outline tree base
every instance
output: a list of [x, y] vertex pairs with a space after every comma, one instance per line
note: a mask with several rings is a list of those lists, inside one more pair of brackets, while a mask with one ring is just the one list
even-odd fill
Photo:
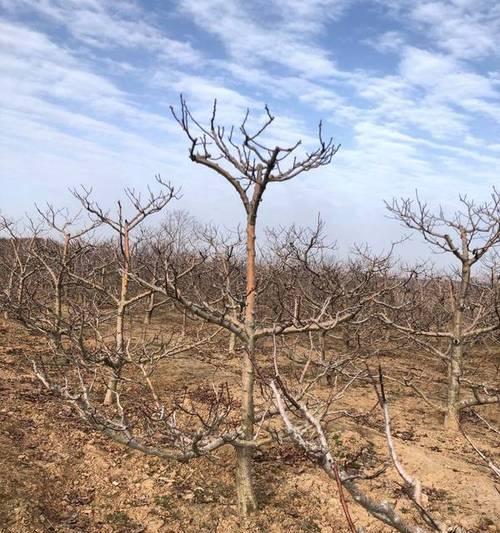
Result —
[[252, 458], [252, 450], [247, 447], [236, 447], [236, 458], [237, 462], [236, 471], [236, 485], [238, 504], [239, 513], [241, 517], [245, 518], [258, 510], [258, 506], [253, 485]]
[[448, 413], [445, 415], [444, 422], [444, 427], [446, 431], [451, 432], [458, 432], [460, 428], [459, 423], [459, 413]]

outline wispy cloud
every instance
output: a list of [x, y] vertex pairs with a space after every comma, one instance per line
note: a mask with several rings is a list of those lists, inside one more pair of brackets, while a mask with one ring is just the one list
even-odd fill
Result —
[[341, 5], [339, 1], [316, 0], [310, 3], [291, 2], [286, 4], [270, 2], [268, 17], [263, 15], [264, 6], [259, 3], [255, 4], [238, 0], [230, 2], [223, 0], [181, 0], [180, 4], [184, 12], [191, 17], [201, 30], [210, 32], [220, 40], [232, 59], [241, 64], [255, 65], [264, 64], [270, 69], [284, 67], [307, 78], [327, 77], [335, 74], [337, 70], [332, 53], [311, 42], [311, 38], [325, 23], [331, 15], [340, 10]]
[[111, 1], [85, 0], [0, 0], [3, 7], [12, 13], [21, 13], [25, 11], [34, 11], [53, 22], [66, 28], [74, 38], [89, 46], [102, 49], [115, 48], [143, 49], [155, 54], [160, 58], [180, 63], [194, 64], [202, 59], [202, 54], [193, 48], [189, 42], [171, 38], [155, 25], [145, 19], [146, 13], [136, 4], [125, 0], [118, 2]]
[[[178, 179], [184, 190], [183, 206], [194, 208], [199, 216], [230, 224], [238, 219], [238, 211], [223, 183], [189, 164], [185, 142], [167, 107], [177, 102], [179, 92], [185, 93], [194, 111], [204, 120], [209, 116], [213, 99], [218, 98], [220, 120], [226, 124], [239, 123], [248, 108], [254, 121], [261, 119], [266, 101], [278, 116], [268, 141], [272, 143], [292, 143], [300, 136], [306, 150], [315, 143], [317, 122], [323, 117], [326, 129], [343, 145], [332, 166], [279, 190], [271, 189], [264, 221], [284, 223], [295, 218], [305, 224], [319, 210], [348, 239], [363, 236], [364, 216], [385, 229], [380, 200], [401, 194], [410, 194], [417, 187], [438, 201], [449, 202], [461, 191], [480, 197], [499, 180], [495, 170], [500, 166], [500, 76], [494, 69], [499, 53], [496, 43], [500, 30], [500, 6], [489, 0], [448, 0], [416, 2], [409, 0], [319, 0], [303, 1], [181, 0], [168, 6], [134, 0], [0, 0], [4, 16], [0, 21], [1, 103], [0, 157], [3, 194], [11, 208], [20, 212], [65, 186], [85, 182], [96, 187], [104, 202], [123, 184], [145, 185], [156, 171]], [[382, 243], [384, 236], [380, 230], [374, 238]]]

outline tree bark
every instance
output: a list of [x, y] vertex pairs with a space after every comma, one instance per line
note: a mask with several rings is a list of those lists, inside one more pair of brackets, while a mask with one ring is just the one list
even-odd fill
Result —
[[123, 364], [125, 344], [125, 330], [124, 321], [127, 302], [129, 282], [130, 260], [130, 244], [128, 223], [126, 221], [124, 225], [123, 234], [119, 237], [122, 239], [121, 244], [123, 256], [123, 269], [121, 275], [120, 297], [117, 305], [115, 337], [116, 362], [114, 366], [112, 375], [109, 379], [103, 405], [112, 405], [115, 399], [119, 380]]
[[148, 306], [145, 315], [144, 319], [144, 323], [147, 327], [151, 324], [152, 316], [155, 306], [155, 294], [156, 293], [152, 292], [149, 297], [148, 302]]
[[63, 296], [63, 288], [64, 276], [66, 272], [70, 240], [70, 234], [64, 234], [64, 243], [62, 253], [62, 266], [59, 272], [53, 274], [54, 280], [54, 313], [55, 317], [54, 332], [54, 341], [57, 348], [60, 349], [62, 345], [62, 332], [63, 306], [62, 302]]
[[447, 403], [444, 424], [446, 430], [452, 432], [458, 431], [459, 427], [460, 403], [460, 396], [461, 390], [460, 380], [462, 372], [464, 345], [463, 326], [464, 312], [471, 279], [471, 265], [467, 256], [467, 246], [464, 242], [463, 247], [464, 258], [462, 265], [460, 284], [457, 296], [454, 298], [453, 307], [453, 344], [451, 352], [451, 358], [448, 365], [448, 374]]
[[[236, 482], [238, 502], [239, 508], [241, 515], [245, 517], [257, 510], [257, 503], [253, 483], [253, 448], [248, 446], [236, 446], [236, 453], [237, 464], [236, 473]], [[253, 358], [252, 354], [253, 350], [250, 345], [253, 345], [253, 341], [249, 344], [249, 349], [244, 352], [242, 364], [242, 391], [241, 424], [244, 440], [248, 441], [253, 439], [254, 425], [254, 400], [253, 396], [254, 386], [254, 377]]]
[[[318, 337], [320, 354], [320, 360], [323, 365], [327, 365], [326, 350], [326, 331], [321, 329], [318, 333]], [[327, 386], [331, 384], [331, 379], [330, 372], [326, 372], [321, 379], [320, 382], [322, 385]]]
[[235, 352], [236, 337], [235, 333], [230, 333], [229, 341], [228, 346], [228, 350], [230, 354], [234, 354]]
[[181, 336], [184, 337], [186, 336], [187, 316], [187, 310], [185, 307], [183, 310], [182, 323]]
[[460, 380], [462, 369], [463, 347], [461, 343], [453, 347], [451, 358], [448, 367], [448, 380], [447, 403], [444, 425], [446, 430], [451, 432], [459, 430], [460, 400]]
[[116, 366], [113, 370], [112, 374], [108, 381], [106, 393], [103, 404], [108, 406], [113, 404], [115, 399], [115, 394], [117, 391], [118, 382], [120, 377], [124, 346], [124, 330], [125, 308], [120, 306], [117, 311], [116, 330], [115, 334], [116, 336], [116, 352], [117, 362]]
[[[241, 373], [242, 384], [241, 395], [241, 426], [244, 440], [249, 441], [253, 439], [254, 427], [254, 390], [255, 322], [256, 287], [255, 264], [256, 260], [255, 253], [255, 222], [250, 215], [247, 226], [246, 305], [245, 323], [247, 338], [247, 347], [243, 354]], [[253, 483], [253, 448], [246, 446], [237, 446], [236, 451], [237, 466], [236, 471], [236, 483], [239, 508], [241, 515], [245, 517], [257, 510], [257, 503]]]

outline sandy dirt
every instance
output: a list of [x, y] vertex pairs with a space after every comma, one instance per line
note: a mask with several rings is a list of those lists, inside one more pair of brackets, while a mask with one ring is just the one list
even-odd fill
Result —
[[[261, 511], [245, 525], [238, 520], [235, 504], [232, 450], [221, 450], [212, 457], [185, 464], [164, 462], [121, 447], [84, 426], [66, 405], [50, 397], [31, 374], [25, 356], [32, 350], [44, 349], [42, 340], [29, 335], [16, 325], [0, 320], [0, 531], [7, 533], [64, 532], [241, 532], [347, 532], [334, 484], [297, 449], [286, 443], [257, 456], [256, 479]], [[460, 435], [449, 437], [442, 431], [439, 416], [420, 400], [395, 384], [390, 384], [395, 442], [404, 465], [419, 477], [424, 487], [424, 501], [437, 515], [459, 523], [472, 532], [500, 532], [500, 486], [475, 453]], [[364, 453], [382, 460], [385, 452], [383, 434], [378, 423], [364, 425], [342, 422], [335, 430], [336, 437], [351, 451], [365, 447]], [[408, 505], [396, 476], [391, 472], [370, 483], [374, 494], [384, 495], [405, 513]], [[497, 436], [471, 416], [464, 423], [468, 433], [492, 458], [499, 459]], [[350, 502], [355, 521], [371, 533], [390, 531]], [[373, 402], [373, 390], [359, 386], [345, 401], [368, 407]], [[182, 359], [168, 379], [195, 379], [202, 367], [193, 369]], [[387, 355], [382, 362], [393, 369], [404, 368], [405, 360]], [[489, 407], [480, 411], [486, 418], [499, 425], [498, 407]], [[437, 376], [432, 386], [440, 390]]]

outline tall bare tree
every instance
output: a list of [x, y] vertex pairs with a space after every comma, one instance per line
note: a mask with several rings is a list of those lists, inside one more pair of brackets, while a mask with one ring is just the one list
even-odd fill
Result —
[[[286, 241], [273, 244], [275, 260], [259, 261], [257, 256], [256, 232], [259, 210], [265, 190], [273, 184], [286, 182], [304, 173], [330, 163], [338, 148], [331, 140], [323, 141], [321, 123], [319, 129], [319, 144], [317, 148], [299, 158], [296, 154], [301, 142], [289, 147], [266, 146], [267, 130], [274, 120], [268, 109], [263, 124], [251, 133], [247, 125], [249, 118], [248, 112], [239, 129], [226, 129], [216, 123], [216, 102], [213, 108], [209, 124], [206, 128], [194, 118], [182, 97], [180, 111], [171, 110], [190, 142], [189, 154], [192, 161], [213, 171], [224, 178], [236, 192], [245, 213], [244, 252], [238, 253], [238, 238], [233, 245], [222, 242], [223, 254], [207, 250], [203, 253], [186, 253], [184, 267], [174, 263], [169, 253], [165, 255], [163, 270], [154, 283], [150, 277], [135, 276], [144, 286], [176, 301], [193, 315], [223, 327], [238, 338], [244, 348], [241, 355], [241, 389], [240, 436], [232, 444], [236, 451], [236, 483], [240, 512], [245, 516], [257, 508], [253, 482], [252, 458], [255, 447], [255, 419], [261, 420], [262, 413], [255, 414], [255, 386], [257, 362], [257, 342], [277, 336], [291, 336], [313, 332], [328, 332], [358, 318], [363, 310], [375, 297], [389, 290], [391, 283], [379, 282], [386, 279], [383, 274], [387, 268], [387, 257], [369, 258], [361, 268], [347, 268], [352, 275], [344, 283], [341, 279], [346, 269], [338, 266], [323, 254], [321, 224], [309, 233], [299, 227], [283, 233]], [[208, 269], [222, 273], [221, 278], [206, 284], [207, 275], [199, 275]], [[237, 281], [241, 276], [243, 281], [240, 295]], [[289, 281], [280, 287], [279, 277]]]
[[274, 118], [266, 106], [266, 117], [262, 125], [251, 132], [248, 125], [249, 117], [248, 111], [238, 131], [233, 128], [228, 130], [216, 123], [217, 105], [215, 101], [208, 127], [204, 126], [194, 118], [182, 96], [178, 113], [172, 107], [172, 113], [190, 142], [189, 155], [192, 161], [213, 171], [225, 179], [236, 192], [245, 213], [245, 279], [244, 316], [241, 322], [229, 314], [220, 314], [187, 300], [172, 284], [167, 283], [167, 287], [155, 288], [168, 292], [195, 314], [206, 320], [222, 325], [241, 339], [245, 347], [241, 360], [241, 421], [242, 439], [236, 447], [237, 465], [237, 489], [239, 506], [243, 516], [257, 509], [257, 503], [253, 483], [252, 464], [253, 444], [245, 446], [244, 441], [251, 443], [254, 437], [255, 411], [254, 407], [255, 363], [256, 340], [267, 332], [256, 329], [256, 316], [258, 292], [256, 266], [257, 259], [256, 246], [256, 232], [259, 209], [266, 189], [273, 184], [286, 182], [304, 173], [329, 164], [338, 149], [332, 139], [323, 140], [321, 122], [319, 128], [319, 145], [301, 158], [295, 156], [301, 144], [299, 140], [294, 146], [265, 146], [265, 135]]

